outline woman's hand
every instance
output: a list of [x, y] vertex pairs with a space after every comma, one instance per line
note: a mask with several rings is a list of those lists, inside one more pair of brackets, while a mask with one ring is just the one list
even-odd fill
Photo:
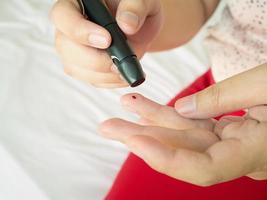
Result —
[[[108, 120], [101, 125], [100, 131], [106, 137], [120, 141], [127, 145], [131, 151], [143, 159], [149, 165], [156, 170], [175, 178], [198, 185], [205, 186], [211, 185], [245, 176], [260, 180], [267, 178], [267, 106], [263, 106], [267, 103], [267, 68], [265, 64], [256, 68], [222, 82], [189, 98], [189, 100], [183, 99], [177, 102], [176, 107], [178, 110], [193, 100], [193, 111], [191, 105], [188, 113], [188, 107], [185, 109], [187, 112], [179, 112], [185, 116], [205, 119], [203, 120], [192, 120], [183, 118], [180, 114], [175, 113], [171, 108], [165, 106], [161, 106], [135, 94], [137, 98], [130, 103], [129, 96], [123, 97], [129, 100], [122, 103], [127, 105], [128, 109], [138, 114], [143, 118], [142, 125], [118, 119]], [[207, 118], [228, 112], [240, 109], [241, 108], [248, 108], [248, 114], [244, 117], [232, 117], [228, 116], [223, 118], [218, 121], [204, 120]], [[221, 91], [218, 93], [213, 91]], [[137, 100], [141, 97], [141, 101]]]
[[202, 91], [190, 96], [183, 98], [179, 99], [176, 103], [175, 107], [178, 113], [187, 118], [204, 119], [218, 116], [222, 114], [242, 109], [250, 108], [256, 106], [267, 104], [267, 63], [240, 74], [221, 82], [214, 85]]
[[[109, 47], [112, 39], [108, 31], [101, 27], [85, 19], [81, 13], [79, 5], [77, 0], [58, 0], [51, 11], [51, 16], [56, 28], [56, 37], [55, 42], [57, 50], [63, 62], [65, 71], [66, 73], [75, 78], [98, 87], [111, 88], [125, 87], [129, 85], [120, 77], [115, 66], [110, 58], [104, 49]], [[127, 34], [129, 41], [139, 58], [141, 58], [147, 50], [149, 46], [160, 30], [162, 23], [162, 8], [159, 0], [105, 0], [106, 4], [116, 19], [121, 29]]]
[[[131, 94], [122, 98], [122, 102], [127, 109], [142, 116], [141, 125], [119, 119], [112, 119], [105, 122], [101, 125], [100, 130], [103, 136], [124, 143], [134, 153], [143, 159], [149, 165], [154, 169], [171, 177], [198, 185], [203, 186], [207, 186], [234, 179], [243, 176], [248, 176], [255, 179], [266, 179], [267, 177], [267, 107], [257, 107], [250, 109], [246, 117], [224, 117], [220, 121], [202, 120], [194, 120], [184, 119], [171, 108], [157, 104], [137, 94]], [[136, 99], [131, 100], [133, 95]]]

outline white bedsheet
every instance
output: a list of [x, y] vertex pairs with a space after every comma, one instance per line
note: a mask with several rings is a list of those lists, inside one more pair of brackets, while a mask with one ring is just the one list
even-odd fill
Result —
[[48, 18], [48, 13], [54, 1], [46, 0], [0, 0], [0, 7], [0, 200], [95, 200], [102, 199], [113, 182], [114, 178], [127, 154], [127, 150], [120, 144], [101, 138], [97, 133], [97, 125], [102, 121], [111, 117], [120, 117], [135, 120], [134, 116], [122, 110], [119, 104], [119, 97], [128, 92], [139, 92], [161, 103], [165, 103], [179, 91], [207, 69], [208, 64], [203, 48], [200, 44], [201, 37], [197, 38], [190, 46], [158, 54], [147, 55], [142, 62], [147, 75], [147, 82], [142, 86], [136, 89], [126, 89], [114, 90], [96, 89], [75, 80], [65, 75], [62, 70], [62, 66], [55, 52], [53, 45], [53, 29]]

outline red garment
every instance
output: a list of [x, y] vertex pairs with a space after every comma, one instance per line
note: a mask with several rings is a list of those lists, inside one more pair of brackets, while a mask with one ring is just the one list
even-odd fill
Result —
[[[132, 154], [130, 154], [120, 171], [114, 183], [114, 184], [106, 198], [106, 200], [197, 200], [253, 200], [251, 199], [260, 200], [267, 200], [267, 181], [256, 181], [247, 177], [243, 177], [236, 180], [208, 187], [200, 187], [180, 181], [159, 173], [150, 168], [144, 161]], [[199, 78], [192, 84], [173, 99], [168, 105], [173, 106], [177, 99], [197, 92], [215, 83], [212, 77], [211, 71], [209, 71]], [[232, 115], [243, 115], [245, 112], [240, 111], [238, 112], [232, 113]]]

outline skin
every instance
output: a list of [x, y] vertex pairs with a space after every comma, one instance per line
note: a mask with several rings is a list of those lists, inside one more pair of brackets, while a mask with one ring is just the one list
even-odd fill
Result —
[[[219, 0], [133, 0], [105, 0], [106, 4], [116, 19], [121, 29], [126, 34], [131, 45], [139, 58], [149, 51], [159, 51], [177, 47], [182, 45], [189, 41], [199, 30], [215, 9]], [[119, 74], [115, 65], [107, 54], [105, 50], [111, 43], [111, 36], [105, 29], [85, 19], [82, 15], [77, 0], [57, 0], [51, 11], [51, 19], [55, 26], [56, 31], [55, 36], [55, 45], [59, 55], [64, 65], [64, 69], [65, 73], [76, 79], [80, 80], [96, 87], [107, 88], [113, 88], [128, 87], [128, 85]]]
[[[154, 169], [171, 177], [201, 186], [208, 186], [235, 179], [242, 176], [247, 176], [257, 180], [262, 180], [267, 179], [267, 105], [267, 81], [266, 77], [267, 73], [267, 63], [251, 70], [226, 80], [190, 97], [186, 97], [177, 101], [176, 108], [172, 108], [158, 104], [138, 94], [129, 94], [122, 97], [121, 101], [124, 108], [140, 116], [141, 119], [139, 123], [134, 123], [120, 119], [111, 119], [102, 123], [100, 127], [100, 132], [104, 137], [122, 142], [134, 153], [141, 158]], [[242, 117], [225, 116], [218, 121], [213, 120], [210, 118], [228, 112], [244, 108], [248, 109], [246, 116]], [[194, 109], [189, 112], [181, 112], [182, 108], [187, 100], [187, 104], [192, 104]], [[136, 96], [135, 100], [132, 96]]]
[[[266, 86], [267, 66], [266, 64], [217, 84], [201, 92], [189, 97], [181, 99], [176, 103], [175, 109], [160, 105], [135, 93], [136, 99], [132, 98], [132, 94], [122, 97], [122, 103], [127, 109], [140, 115], [141, 119], [138, 124], [119, 119], [111, 119], [101, 124], [100, 131], [103, 136], [122, 142], [128, 146], [131, 151], [143, 159], [154, 169], [177, 179], [183, 180], [197, 185], [206, 186], [234, 179], [244, 175], [257, 179], [267, 179], [267, 173], [267, 131], [267, 107], [267, 91]], [[177, 47], [186, 43], [196, 34], [216, 8], [219, 0], [110, 0], [105, 0], [106, 4], [116, 18], [120, 27], [126, 34], [132, 47], [140, 58], [148, 51], [159, 51]], [[51, 17], [56, 29], [55, 45], [64, 65], [65, 73], [77, 79], [98, 87], [111, 88], [128, 87], [127, 83], [121, 78], [105, 50], [111, 43], [110, 35], [105, 29], [87, 20], [81, 15], [77, 0], [57, 0], [51, 12]], [[244, 108], [248, 108], [248, 114], [244, 117], [226, 117], [217, 122], [211, 118], [223, 113]], [[128, 12], [128, 18], [122, 17], [124, 10]]]

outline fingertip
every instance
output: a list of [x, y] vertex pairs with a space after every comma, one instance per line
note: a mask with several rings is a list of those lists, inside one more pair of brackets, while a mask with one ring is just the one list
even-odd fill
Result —
[[53, 22], [56, 28], [65, 35], [75, 41], [79, 43], [101, 49], [105, 49], [109, 47], [112, 41], [110, 34], [106, 29], [92, 22], [84, 17], [81, 13], [78, 5], [72, 1], [58, 1], [53, 7], [50, 13], [50, 18]]
[[124, 109], [133, 113], [140, 114], [139, 112], [139, 108], [141, 104], [142, 106], [142, 101], [144, 98], [143, 96], [137, 93], [130, 93], [132, 94], [123, 95], [125, 96], [121, 97], [121, 104]]
[[115, 129], [113, 128], [116, 127], [121, 120], [122, 119], [114, 118], [113, 119], [109, 119], [104, 121], [100, 124], [98, 128], [98, 132], [101, 134], [99, 135], [106, 136], [104, 137], [108, 136], [109, 133], [113, 133], [111, 132]]
[[136, 93], [128, 93], [130, 94], [123, 95], [120, 100], [122, 105], [125, 106], [130, 105], [132, 102], [140, 99], [144, 97], [140, 94]]
[[132, 35], [136, 33], [137, 32], [140, 25], [140, 19], [138, 15], [133, 12], [129, 11], [121, 11], [120, 13], [119, 11], [116, 17], [116, 21], [117, 19], [118, 24], [123, 31], [127, 34]]
[[105, 135], [109, 130], [109, 122], [108, 121], [110, 120], [105, 120], [107, 121], [104, 121], [101, 123], [100, 124], [98, 127], [98, 132], [101, 136], [105, 136]]

